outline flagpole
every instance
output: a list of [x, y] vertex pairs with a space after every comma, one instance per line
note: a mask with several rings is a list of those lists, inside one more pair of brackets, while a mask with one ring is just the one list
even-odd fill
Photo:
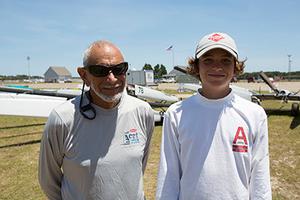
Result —
[[170, 51], [171, 51], [172, 56], [171, 54], [172, 58], [172, 64], [174, 68], [175, 63], [174, 59], [175, 61], [174, 57], [174, 53], [173, 46], [172, 44], [170, 47], [165, 50]]
[[28, 64], [28, 81], [31, 82], [30, 75], [30, 58], [28, 55], [27, 58], [26, 57]]
[[174, 67], [174, 52], [173, 48], [171, 49], [172, 53], [172, 59], [173, 69]]

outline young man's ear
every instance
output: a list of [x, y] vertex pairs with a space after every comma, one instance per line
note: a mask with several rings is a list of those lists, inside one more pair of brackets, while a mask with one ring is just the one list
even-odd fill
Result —
[[89, 81], [87, 77], [87, 72], [83, 67], [79, 67], [78, 66], [77, 71], [81, 78], [87, 86], [91, 86], [90, 85]]
[[238, 61], [235, 61], [234, 70], [234, 75], [237, 76], [240, 74], [239, 65]]

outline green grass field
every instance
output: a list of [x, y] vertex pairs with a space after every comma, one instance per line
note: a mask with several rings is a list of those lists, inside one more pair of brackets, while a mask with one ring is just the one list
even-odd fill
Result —
[[[45, 198], [39, 187], [37, 179], [37, 165], [39, 150], [41, 136], [46, 119], [40, 118], [21, 117], [9, 116], [0, 116], [0, 200], [27, 199], [37, 200]], [[272, 185], [273, 195], [273, 199], [279, 200], [284, 199], [300, 199], [300, 193], [300, 116], [296, 117], [272, 114], [268, 116], [269, 124], [269, 135]], [[151, 151], [144, 179], [145, 181], [145, 192], [148, 200], [153, 200], [155, 194], [157, 171], [159, 159], [159, 155], [161, 134], [161, 126], [156, 126], [151, 146]], [[265, 105], [273, 107], [281, 107], [281, 105], [266, 101]]]

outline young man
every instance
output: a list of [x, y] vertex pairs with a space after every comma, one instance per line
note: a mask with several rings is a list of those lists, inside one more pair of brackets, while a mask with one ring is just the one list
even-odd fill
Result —
[[234, 94], [230, 88], [229, 84], [234, 75], [243, 72], [244, 62], [239, 61], [238, 52], [234, 40], [228, 35], [224, 33], [212, 33], [202, 38], [196, 48], [195, 57], [189, 60], [190, 72], [201, 80], [202, 87], [197, 94], [181, 102], [176, 103], [170, 106], [164, 117], [160, 164], [157, 187], [157, 200], [214, 200], [219, 199], [238, 200], [271, 199], [269, 163], [267, 117], [263, 108]]
[[129, 64], [125, 62], [121, 51], [114, 45], [107, 41], [95, 41], [85, 52], [83, 62], [84, 67], [78, 69], [78, 73], [86, 85], [91, 86], [89, 91], [59, 106], [52, 111], [45, 128], [41, 144], [39, 167], [39, 181], [44, 192], [50, 200], [57, 200], [61, 199], [68, 200], [104, 199], [140, 200], [144, 199], [143, 184], [143, 173], [145, 169], [149, 150], [149, 146], [154, 126], [153, 112], [149, 104], [126, 94], [125, 88], [126, 84], [126, 72]]

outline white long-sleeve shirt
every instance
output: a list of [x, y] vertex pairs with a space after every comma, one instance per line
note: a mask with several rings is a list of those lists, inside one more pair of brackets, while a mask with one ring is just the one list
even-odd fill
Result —
[[271, 192], [269, 166], [268, 137], [267, 118], [263, 108], [253, 103], [243, 99], [231, 92], [229, 95], [221, 99], [211, 100], [204, 97], [199, 93], [181, 102], [178, 102], [170, 106], [164, 117], [163, 132], [161, 150], [161, 156], [158, 179], [156, 196], [157, 200], [215, 200], [219, 199], [238, 200], [271, 199]]
[[49, 200], [79, 200], [94, 199], [117, 200], [144, 200], [143, 183], [143, 171], [145, 168], [149, 150], [149, 146], [154, 124], [153, 113], [151, 107], [145, 102], [131, 96], [124, 94], [118, 106], [109, 110], [93, 105], [96, 111], [96, 118], [92, 120], [85, 119], [79, 112], [79, 105], [80, 97], [70, 100], [54, 109], [48, 119], [42, 138], [39, 165], [39, 180], [42, 188]]

